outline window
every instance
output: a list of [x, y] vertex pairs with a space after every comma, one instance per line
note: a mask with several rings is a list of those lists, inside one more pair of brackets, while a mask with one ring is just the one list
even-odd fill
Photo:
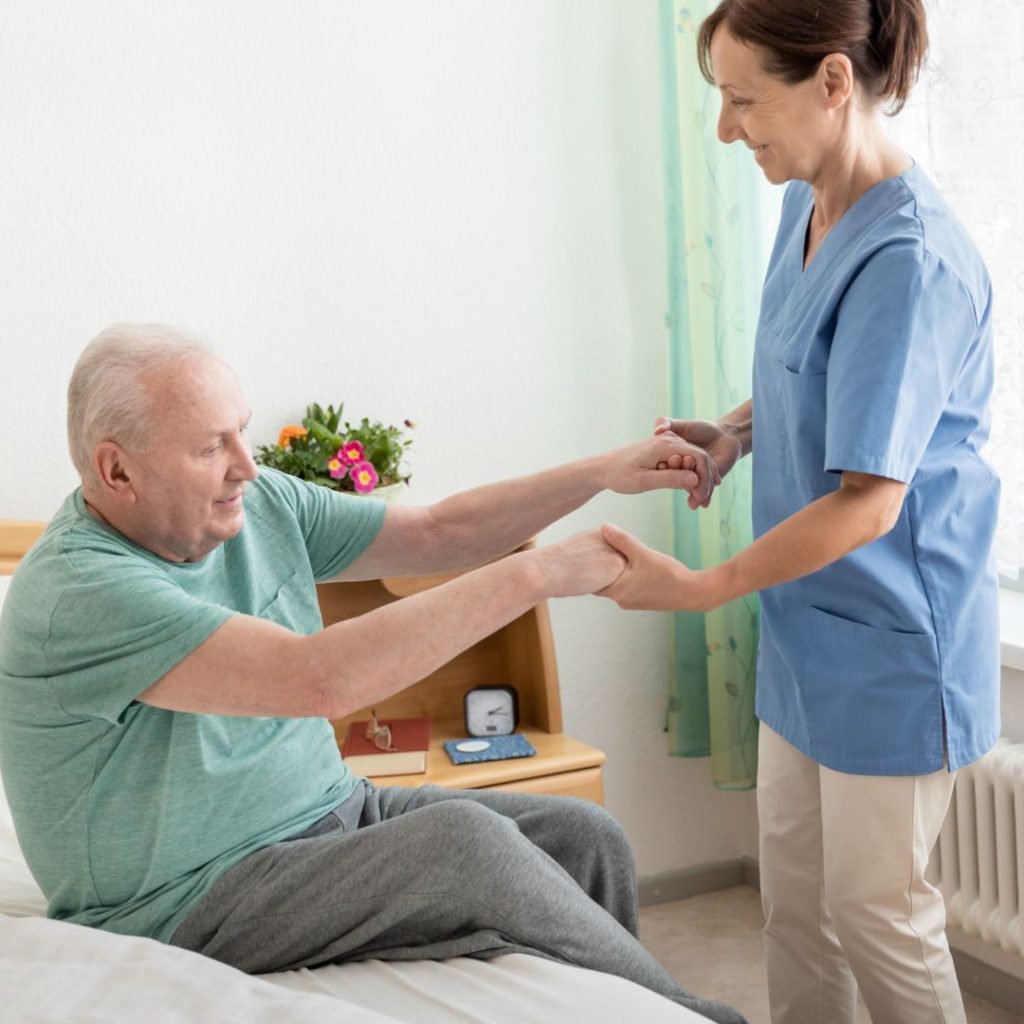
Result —
[[992, 435], [984, 453], [1002, 477], [1002, 500], [995, 552], [1001, 573], [1016, 580], [1024, 563], [1024, 4], [1019, 0], [988, 0], [983, 4], [961, 0], [926, 0], [931, 42], [929, 59], [908, 105], [890, 124], [890, 135], [921, 164], [969, 230], [987, 262], [993, 280], [996, 377], [992, 406]]

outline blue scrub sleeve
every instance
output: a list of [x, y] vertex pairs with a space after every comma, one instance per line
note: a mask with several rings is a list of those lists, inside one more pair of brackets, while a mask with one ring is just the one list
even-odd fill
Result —
[[825, 472], [863, 472], [909, 483], [918, 468], [979, 331], [979, 318], [964, 283], [942, 262], [916, 247], [893, 245], [873, 255], [853, 281], [841, 302], [827, 369]]

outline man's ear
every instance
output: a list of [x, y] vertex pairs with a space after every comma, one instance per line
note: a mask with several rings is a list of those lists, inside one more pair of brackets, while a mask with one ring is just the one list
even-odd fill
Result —
[[93, 454], [93, 466], [99, 490], [108, 497], [121, 502], [133, 504], [137, 498], [126, 464], [125, 453], [116, 442], [107, 442], [100, 443]]

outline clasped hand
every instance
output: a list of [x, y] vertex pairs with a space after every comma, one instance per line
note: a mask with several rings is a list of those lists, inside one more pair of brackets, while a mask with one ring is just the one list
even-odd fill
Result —
[[606, 486], [617, 493], [632, 494], [668, 487], [688, 491], [690, 507], [707, 506], [715, 488], [721, 481], [721, 475], [713, 453], [688, 439], [672, 428], [673, 421], [659, 421], [654, 436], [616, 450], [606, 457]]
[[[671, 610], [704, 610], [715, 605], [704, 573], [693, 571], [674, 558], [653, 550], [625, 531], [611, 525], [602, 527], [603, 540], [625, 559], [625, 568], [611, 584], [599, 591], [599, 595], [613, 599], [623, 609]], [[714, 490], [742, 454], [742, 446], [738, 439], [716, 423], [699, 420], [673, 420], [662, 417], [655, 423], [655, 438], [683, 442], [684, 448], [667, 448], [668, 457], [657, 464], [659, 472], [693, 470], [697, 479], [693, 486], [679, 485], [689, 492], [688, 504], [691, 509], [708, 508]]]

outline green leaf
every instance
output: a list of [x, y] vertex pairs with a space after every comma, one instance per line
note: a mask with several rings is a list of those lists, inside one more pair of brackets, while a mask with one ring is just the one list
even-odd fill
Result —
[[321, 445], [330, 449], [329, 455], [333, 455], [342, 444], [343, 439], [323, 425], [319, 420], [307, 416], [302, 422], [311, 436]]

